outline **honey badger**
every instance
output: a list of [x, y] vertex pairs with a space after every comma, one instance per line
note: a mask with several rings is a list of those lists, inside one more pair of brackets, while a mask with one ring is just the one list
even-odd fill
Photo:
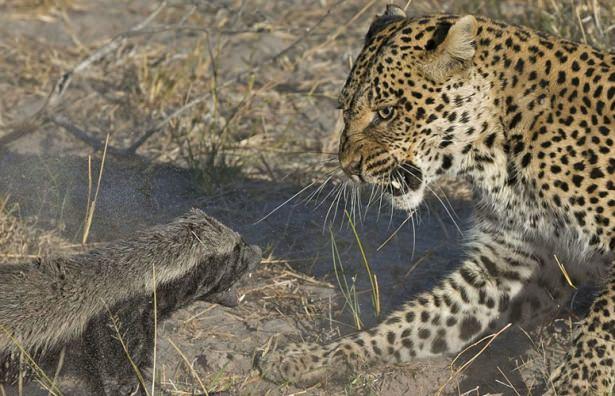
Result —
[[69, 353], [65, 360], [80, 366], [80, 374], [88, 383], [92, 394], [117, 394], [135, 390], [140, 384], [119, 340], [108, 315], [113, 315], [132, 358], [142, 372], [147, 372], [153, 345], [153, 312], [152, 296], [155, 286], [157, 297], [157, 316], [162, 320], [178, 309], [196, 300], [216, 302], [231, 306], [237, 303], [233, 285], [247, 272], [253, 270], [260, 261], [262, 251], [256, 246], [246, 244], [239, 235], [197, 209], [171, 223], [136, 233], [135, 237], [78, 255], [42, 258], [26, 264], [0, 265], [0, 383], [10, 383], [16, 380], [20, 348], [26, 350], [43, 367], [55, 367], [58, 351], [66, 346]]

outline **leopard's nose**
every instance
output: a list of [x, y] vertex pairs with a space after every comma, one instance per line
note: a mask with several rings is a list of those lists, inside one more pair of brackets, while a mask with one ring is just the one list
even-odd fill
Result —
[[361, 173], [362, 175], [362, 163], [363, 161], [361, 153], [353, 153], [349, 155], [340, 154], [340, 164], [342, 169], [347, 176], [353, 180], [358, 182], [362, 180]]

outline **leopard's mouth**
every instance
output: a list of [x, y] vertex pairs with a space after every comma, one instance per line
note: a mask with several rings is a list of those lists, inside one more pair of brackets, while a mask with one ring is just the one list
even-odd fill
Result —
[[411, 162], [406, 162], [398, 165], [391, 171], [385, 184], [385, 191], [395, 197], [406, 195], [419, 190], [423, 182], [422, 173], [420, 169]]

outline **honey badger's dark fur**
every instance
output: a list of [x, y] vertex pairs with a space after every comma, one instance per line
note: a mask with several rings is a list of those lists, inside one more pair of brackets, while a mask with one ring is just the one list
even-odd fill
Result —
[[[133, 238], [82, 254], [66, 257], [45, 258], [29, 264], [8, 265], [0, 266], [0, 383], [13, 381], [18, 368], [16, 363], [19, 351], [14, 340], [44, 365], [55, 362], [57, 353], [63, 346], [69, 345], [66, 361], [79, 362], [92, 392], [116, 394], [137, 387], [138, 381], [109, 319], [109, 311], [117, 318], [121, 333], [133, 360], [143, 372], [148, 368], [153, 344], [153, 312], [152, 299], [155, 269], [158, 320], [162, 320], [176, 310], [198, 299], [234, 305], [232, 286], [243, 275], [254, 268], [262, 256], [258, 247], [247, 245], [238, 234], [198, 210], [193, 211], [170, 224], [153, 228], [139, 233]], [[6, 336], [5, 330], [9, 331], [15, 340]]]

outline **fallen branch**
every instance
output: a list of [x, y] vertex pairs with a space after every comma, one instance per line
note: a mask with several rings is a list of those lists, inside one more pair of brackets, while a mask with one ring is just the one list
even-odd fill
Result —
[[26, 136], [34, 132], [44, 124], [48, 116], [61, 104], [64, 95], [71, 83], [74, 76], [81, 73], [93, 64], [99, 61], [108, 54], [116, 50], [122, 46], [126, 39], [136, 34], [150, 24], [166, 6], [167, 2], [164, 0], [159, 5], [146, 19], [131, 29], [114, 37], [111, 41], [98, 49], [78, 64], [71, 70], [64, 73], [55, 83], [52, 89], [40, 107], [32, 114], [19, 121], [11, 123], [4, 128], [11, 131], [0, 138], [0, 148]]
[[[152, 136], [157, 132], [161, 130], [173, 119], [179, 116], [191, 108], [207, 99], [210, 95], [208, 93], [199, 96], [177, 109], [148, 129], [133, 143], [127, 148], [123, 149], [112, 146], [108, 146], [107, 150], [111, 154], [118, 156], [126, 157], [134, 155], [138, 149]], [[61, 127], [67, 132], [79, 140], [90, 146], [96, 151], [102, 150], [105, 146], [104, 141], [98, 139], [91, 134], [75, 125], [65, 117], [60, 115], [50, 116], [50, 121]], [[0, 147], [3, 145], [0, 142]]]
[[[66, 118], [62, 116], [54, 116], [50, 118], [53, 123], [63, 128], [67, 132], [79, 140], [92, 147], [96, 151], [103, 150], [105, 146], [104, 141], [101, 141], [82, 129], [74, 125]], [[106, 150], [111, 154], [118, 156], [128, 156], [129, 154], [128, 150], [117, 148], [109, 145]]]

